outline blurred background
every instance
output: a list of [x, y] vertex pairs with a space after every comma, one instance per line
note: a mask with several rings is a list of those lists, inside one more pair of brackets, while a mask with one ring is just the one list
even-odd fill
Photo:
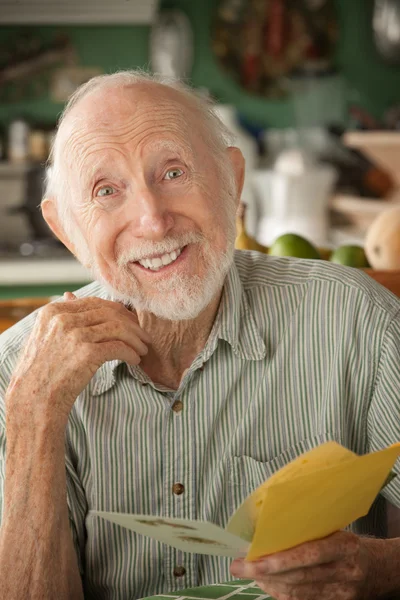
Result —
[[[0, 0], [0, 298], [49, 297], [79, 287], [90, 279], [88, 274], [49, 232], [39, 210], [49, 149], [60, 111], [75, 88], [94, 75], [135, 67], [183, 78], [214, 103], [218, 113], [233, 133], [246, 159], [246, 180], [241, 213], [238, 217], [238, 247], [267, 251], [283, 235], [299, 236], [321, 251], [322, 258], [328, 258], [334, 249], [352, 244], [367, 249], [369, 232], [375, 223], [373, 241], [390, 238], [375, 268], [400, 269], [400, 0], [112, 0]], [[393, 216], [377, 223], [377, 219], [391, 209]], [[344, 263], [358, 262], [352, 253], [343, 259]]]

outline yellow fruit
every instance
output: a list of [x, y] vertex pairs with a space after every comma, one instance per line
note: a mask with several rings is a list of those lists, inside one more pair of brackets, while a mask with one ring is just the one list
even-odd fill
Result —
[[256, 241], [253, 237], [249, 236], [245, 228], [245, 219], [246, 205], [241, 202], [238, 212], [236, 220], [236, 235], [235, 246], [237, 249], [248, 250], [255, 250], [263, 253], [267, 253], [268, 249], [263, 246]]
[[367, 259], [363, 248], [359, 246], [355, 245], [343, 245], [335, 250], [330, 257], [329, 261], [339, 264], [352, 267], [361, 268], [366, 268], [370, 266]]
[[400, 206], [396, 206], [380, 214], [372, 224], [367, 232], [365, 244], [365, 249], [368, 260], [372, 267], [377, 270], [395, 270], [400, 269]]
[[275, 240], [269, 250], [269, 254], [275, 256], [283, 256], [313, 259], [320, 259], [321, 257], [316, 248], [307, 240], [296, 234], [287, 233], [281, 236]]

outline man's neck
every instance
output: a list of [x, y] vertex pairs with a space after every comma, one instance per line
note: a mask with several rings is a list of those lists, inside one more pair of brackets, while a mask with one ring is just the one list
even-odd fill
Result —
[[215, 298], [196, 319], [185, 321], [169, 321], [160, 319], [149, 313], [138, 313], [139, 324], [151, 336], [152, 340], [148, 354], [142, 358], [140, 366], [153, 382], [162, 384], [172, 389], [177, 389], [184, 375], [185, 371], [189, 368], [196, 357], [203, 349], [207, 341], [217, 314], [222, 292], [222, 289]]

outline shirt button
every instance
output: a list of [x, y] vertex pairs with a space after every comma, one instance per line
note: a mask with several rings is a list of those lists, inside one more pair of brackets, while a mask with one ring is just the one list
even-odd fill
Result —
[[177, 577], [181, 577], [185, 575], [186, 573], [186, 569], [182, 566], [176, 566], [173, 571], [174, 576]]
[[179, 495], [183, 494], [184, 490], [185, 489], [183, 484], [179, 483], [175, 483], [172, 487], [172, 490], [175, 495]]
[[172, 404], [172, 409], [175, 413], [179, 413], [181, 412], [183, 408], [183, 404], [182, 401], [178, 400]]

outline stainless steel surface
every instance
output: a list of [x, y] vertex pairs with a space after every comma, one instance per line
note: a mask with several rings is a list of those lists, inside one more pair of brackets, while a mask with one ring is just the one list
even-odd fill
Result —
[[375, 45], [382, 57], [389, 62], [400, 63], [400, 0], [375, 0], [373, 18], [373, 28]]
[[30, 167], [30, 163], [13, 164], [8, 162], [0, 163], [0, 245], [6, 245], [10, 244], [17, 245], [30, 238], [30, 230], [28, 221], [25, 215], [16, 210], [21, 206], [25, 196], [26, 176]]
[[44, 220], [40, 208], [40, 203], [42, 198], [45, 170], [43, 165], [25, 162], [18, 164], [6, 163], [0, 164], [0, 246], [17, 246], [26, 241], [35, 240], [54, 239], [52, 234]]

